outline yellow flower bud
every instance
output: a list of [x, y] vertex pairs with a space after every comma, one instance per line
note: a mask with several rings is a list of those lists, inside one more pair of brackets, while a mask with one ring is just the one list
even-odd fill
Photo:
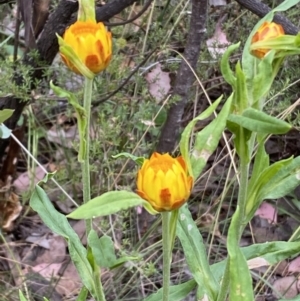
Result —
[[[112, 53], [112, 40], [111, 33], [107, 31], [103, 23], [97, 23], [93, 21], [89, 20], [84, 22], [82, 21], [77, 21], [66, 30], [63, 39], [64, 45], [70, 46], [76, 55], [79, 59], [89, 70], [95, 74], [99, 73], [107, 67], [111, 59]], [[71, 59], [61, 52], [60, 53], [62, 59], [67, 66], [73, 71], [78, 74], [83, 74], [78, 69], [71, 61]]]
[[160, 212], [165, 211], [170, 211], [181, 207], [187, 200], [190, 195], [193, 184], [193, 178], [188, 175], [187, 167], [183, 157], [172, 158], [169, 154], [161, 154], [154, 152], [150, 159], [146, 159], [138, 173], [137, 182], [137, 193], [151, 204], [154, 209]]
[[[274, 39], [285, 34], [284, 31], [283, 27], [279, 24], [272, 22], [264, 22], [261, 26], [253, 36], [251, 41], [251, 45], [252, 44], [256, 42], [266, 41], [272, 39]], [[251, 51], [251, 53], [255, 56], [259, 58], [263, 58], [270, 50], [271, 49], [267, 49], [261, 48], [263, 49], [256, 49]]]

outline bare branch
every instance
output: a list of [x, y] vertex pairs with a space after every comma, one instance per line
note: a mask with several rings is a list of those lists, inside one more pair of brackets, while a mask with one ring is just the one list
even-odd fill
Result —
[[[177, 141], [183, 115], [185, 107], [189, 97], [189, 93], [194, 77], [194, 76], [189, 66], [182, 59], [181, 65], [176, 78], [173, 95], [181, 97], [179, 101], [172, 105], [168, 113], [167, 119], [163, 127], [161, 135], [157, 147], [157, 151], [163, 153], [173, 151]], [[188, 38], [184, 53], [184, 56], [192, 68], [196, 70], [196, 67], [200, 52], [200, 47], [206, 30], [207, 8], [207, 0], [192, 0], [192, 12], [189, 31]]]

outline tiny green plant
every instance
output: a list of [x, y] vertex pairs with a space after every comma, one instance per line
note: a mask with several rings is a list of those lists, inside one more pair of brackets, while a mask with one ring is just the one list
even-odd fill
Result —
[[[300, 243], [294, 234], [294, 241], [257, 244], [242, 248], [239, 245], [241, 235], [263, 200], [280, 198], [294, 189], [300, 182], [300, 157], [286, 159], [271, 164], [265, 149], [265, 142], [271, 134], [286, 134], [292, 128], [289, 123], [264, 113], [265, 102], [275, 77], [287, 56], [300, 53], [300, 35], [294, 36], [285, 35], [282, 27], [272, 21], [276, 12], [285, 11], [300, 1], [286, 0], [268, 14], [255, 26], [246, 43], [243, 51], [242, 60], [237, 63], [234, 71], [230, 68], [229, 57], [240, 45], [231, 45], [223, 56], [221, 62], [221, 69], [224, 79], [231, 85], [233, 93], [224, 101], [221, 96], [209, 107], [187, 125], [182, 134], [180, 142], [181, 156], [174, 158], [167, 154], [159, 154], [155, 152], [148, 159], [124, 153], [115, 156], [131, 158], [139, 167], [137, 178], [137, 191], [109, 191], [90, 200], [89, 159], [89, 122], [92, 81], [95, 75], [107, 67], [111, 57], [111, 37], [104, 27], [95, 25], [94, 1], [81, 0], [77, 26], [82, 26], [82, 30], [78, 31], [71, 27], [66, 39], [59, 38], [60, 50], [64, 61], [70, 69], [86, 77], [84, 103], [83, 107], [72, 94], [52, 85], [53, 90], [59, 95], [66, 97], [77, 113], [80, 142], [78, 159], [82, 164], [82, 175], [84, 195], [84, 203], [67, 216], [60, 213], [53, 206], [44, 190], [37, 184], [31, 197], [30, 204], [52, 231], [64, 237], [68, 244], [70, 256], [76, 267], [83, 284], [78, 300], [86, 300], [88, 293], [97, 301], [106, 301], [105, 292], [101, 282], [100, 267], [113, 268], [135, 258], [125, 256], [117, 258], [112, 241], [107, 235], [99, 238], [91, 223], [94, 217], [110, 215], [129, 208], [142, 206], [151, 214], [156, 215], [160, 214], [162, 218], [163, 285], [161, 289], [146, 298], [145, 301], [170, 301], [182, 300], [196, 287], [197, 300], [224, 301], [228, 298], [232, 301], [255, 301], [252, 280], [247, 261], [256, 258], [262, 258], [269, 266], [300, 253]], [[232, 217], [228, 231], [227, 244], [227, 258], [210, 266], [201, 234], [192, 218], [187, 202], [195, 182], [201, 174], [209, 158], [217, 147], [226, 127], [233, 135], [233, 145], [238, 157], [238, 175], [239, 189], [236, 210]], [[193, 279], [178, 285], [170, 286], [170, 270], [173, 248], [176, 237], [180, 240]], [[68, 218], [86, 220], [86, 229], [88, 246], [84, 247], [79, 238], [68, 222]], [[88, 37], [87, 43], [102, 43], [101, 54], [88, 52], [95, 50], [94, 45], [85, 48], [77, 45], [78, 41], [84, 41], [85, 33]], [[196, 123], [216, 113], [216, 118], [200, 131], [193, 134]], [[219, 114], [214, 112], [223, 100], [223, 106]], [[75, 37], [79, 32], [83, 35], [79, 40]], [[26, 300], [20, 291], [20, 300]], [[251, 161], [253, 166], [250, 173]]]

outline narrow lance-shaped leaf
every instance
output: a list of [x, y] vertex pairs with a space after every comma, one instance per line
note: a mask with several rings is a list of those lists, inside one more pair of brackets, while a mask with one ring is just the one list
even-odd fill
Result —
[[87, 291], [86, 287], [82, 287], [76, 299], [76, 301], [86, 301], [87, 299], [88, 293], [88, 289]]
[[[287, 242], [279, 241], [277, 242], [267, 242], [259, 244], [254, 244], [250, 246], [241, 248], [241, 251], [247, 260], [251, 260], [256, 258], [260, 258], [266, 261], [269, 265], [273, 265], [279, 262], [288, 258], [294, 257], [300, 254], [300, 241], [294, 242]], [[217, 281], [220, 282], [224, 274], [227, 259], [211, 265], [211, 270]]]
[[28, 301], [23, 294], [21, 290], [19, 290], [19, 297], [20, 301]]
[[240, 209], [238, 205], [232, 219], [228, 233], [227, 247], [229, 256], [230, 264], [230, 290], [229, 299], [232, 301], [254, 301], [254, 299], [251, 276], [248, 267], [246, 259], [241, 250], [239, 246], [239, 235], [240, 227], [239, 223], [240, 217]]
[[92, 268], [87, 258], [87, 251], [83, 246], [78, 236], [67, 221], [67, 218], [56, 210], [50, 201], [47, 195], [43, 189], [37, 185], [30, 199], [30, 205], [39, 215], [45, 224], [54, 232], [62, 236], [67, 240], [70, 256], [75, 265], [78, 272], [83, 283], [94, 297], [95, 290], [93, 278], [93, 273]]
[[229, 83], [234, 89], [236, 86], [236, 78], [233, 71], [231, 70], [230, 65], [230, 56], [240, 45], [240, 41], [239, 43], [231, 45], [228, 47], [222, 57], [221, 62], [221, 66], [220, 64], [222, 74], [226, 82]]
[[245, 109], [251, 104], [251, 100], [249, 98], [248, 92], [247, 88], [245, 75], [241, 67], [240, 63], [239, 61], [236, 65], [236, 75], [237, 79], [235, 92], [234, 96], [234, 100], [233, 102], [236, 109], [237, 114], [242, 114]]
[[[289, 190], [289, 189], [293, 189], [296, 184], [300, 181], [300, 156], [294, 158], [293, 157], [274, 163], [273, 165], [280, 162], [285, 163], [283, 167], [279, 171], [273, 175], [265, 186], [266, 189], [262, 195], [266, 198], [278, 198], [284, 196], [283, 193], [289, 193], [284, 191], [284, 187]], [[287, 180], [290, 181], [290, 184], [283, 182]]]
[[86, 157], [86, 143], [85, 134], [87, 123], [86, 114], [85, 110], [78, 102], [74, 94], [59, 87], [54, 85], [51, 80], [50, 85], [51, 89], [52, 88], [56, 95], [60, 97], [67, 98], [70, 104], [71, 105], [72, 105], [76, 112], [77, 121], [80, 144], [78, 154], [78, 160], [79, 162], [83, 162], [85, 157]]
[[149, 213], [154, 214], [159, 213], [155, 211], [149, 203], [140, 197], [135, 193], [127, 191], [111, 191], [105, 193], [100, 196], [96, 197], [88, 202], [82, 205], [69, 214], [68, 217], [74, 219], [89, 219], [94, 217], [110, 215], [118, 212], [124, 210], [134, 207], [139, 206], [143, 206]]
[[84, 63], [80, 60], [78, 56], [75, 52], [73, 48], [66, 43], [60, 36], [56, 34], [57, 38], [58, 38], [59, 48], [60, 53], [61, 53], [66, 57], [67, 57], [70, 62], [78, 69], [81, 74], [90, 79], [93, 79], [95, 76], [95, 74], [88, 69]]
[[120, 153], [116, 155], [112, 155], [112, 158], [116, 159], [119, 158], [128, 158], [132, 160], [137, 164], [140, 166], [142, 166], [145, 159], [144, 157], [138, 157], [126, 152], [121, 152], [123, 153]]
[[233, 95], [231, 95], [227, 100], [222, 109], [216, 118], [197, 134], [195, 140], [191, 157], [191, 162], [193, 173], [195, 179], [200, 175], [207, 162], [209, 158], [213, 153], [219, 144], [219, 141], [226, 126], [227, 118], [230, 112]]
[[252, 171], [250, 181], [249, 179], [248, 187], [247, 192], [248, 190], [248, 195], [251, 195], [252, 193], [251, 191], [255, 188], [253, 187], [259, 183], [260, 183], [260, 176], [269, 166], [269, 156], [266, 152], [265, 149], [264, 142], [260, 142], [262, 143], [259, 143], [257, 151], [255, 156], [254, 163]]
[[191, 214], [186, 204], [179, 209], [179, 217], [177, 225], [177, 234], [179, 238], [184, 251], [185, 257], [190, 270], [193, 276], [199, 287], [203, 292], [203, 298], [206, 294], [208, 296], [208, 300], [215, 300], [219, 290], [219, 285], [214, 277], [213, 273], [211, 272], [209, 264], [207, 259], [206, 248], [201, 235], [195, 223], [192, 218]]
[[286, 133], [291, 129], [291, 125], [286, 122], [275, 117], [269, 115], [261, 111], [251, 108], [247, 108], [242, 115], [229, 114], [228, 120], [239, 125], [244, 128], [254, 132], [265, 134], [282, 134]]
[[185, 160], [187, 164], [188, 170], [190, 175], [194, 177], [191, 162], [189, 150], [189, 144], [192, 132], [195, 125], [198, 121], [203, 120], [209, 117], [216, 109], [220, 103], [223, 97], [224, 96], [220, 96], [216, 101], [203, 112], [198, 116], [191, 121], [189, 123], [185, 128], [181, 136], [180, 142], [180, 146], [179, 144], [181, 154]]
[[[193, 279], [178, 285], [170, 286], [169, 300], [176, 301], [180, 301], [184, 299], [197, 285], [197, 283]], [[144, 301], [155, 301], [162, 300], [163, 296], [163, 288], [161, 288], [155, 293], [150, 295], [150, 296], [143, 300]]]
[[[298, 36], [290, 35], [285, 35], [279, 36], [273, 39], [270, 39], [262, 41], [258, 41], [252, 44], [250, 47], [251, 50], [259, 49], [263, 48], [272, 49], [276, 50], [282, 50], [285, 54], [291, 53], [292, 54], [299, 54], [300, 52], [299, 45], [297, 45], [298, 37], [300, 36], [298, 33]], [[277, 55], [280, 56], [281, 51]]]
[[[262, 172], [258, 173], [257, 169], [262, 168], [262, 167], [255, 163], [254, 168], [254, 173], [251, 177], [248, 191], [246, 207], [246, 222], [250, 221], [263, 200], [267, 197], [267, 191], [271, 191], [278, 190], [277, 185], [281, 185], [281, 182], [283, 178], [290, 175], [289, 171], [282, 175], [283, 177], [278, 177], [278, 173], [282, 174], [282, 170], [285, 170], [285, 167], [289, 166], [292, 162], [292, 158], [279, 161], [266, 168]], [[271, 185], [271, 180], [273, 183], [276, 178], [275, 185]], [[285, 183], [284, 185], [285, 189], [289, 187]]]
[[252, 96], [253, 106], [258, 109], [260, 109], [261, 105], [262, 104], [258, 104], [260, 99], [266, 96], [270, 89], [274, 79], [273, 72], [273, 64], [272, 64], [275, 53], [275, 51], [271, 51], [273, 52], [268, 53], [268, 55], [258, 62], [258, 71], [256, 75], [253, 80], [253, 87]]

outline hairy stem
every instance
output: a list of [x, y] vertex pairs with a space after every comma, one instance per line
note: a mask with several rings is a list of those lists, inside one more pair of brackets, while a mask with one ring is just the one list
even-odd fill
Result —
[[[82, 165], [82, 171], [83, 193], [83, 204], [87, 203], [91, 199], [90, 184], [91, 186], [90, 179], [90, 164], [89, 160], [90, 138], [90, 123], [91, 107], [92, 93], [93, 79], [85, 78], [84, 93], [84, 102], [83, 106], [86, 114], [85, 119], [86, 117], [86, 127], [84, 135], [85, 143], [85, 147]], [[101, 281], [100, 272], [100, 267], [94, 262], [93, 266], [94, 274], [95, 290], [95, 294], [97, 298], [97, 301], [105, 301], [105, 297]], [[86, 236], [88, 237], [90, 232], [92, 228], [92, 219], [88, 219], [85, 221], [86, 225]]]
[[170, 253], [171, 255], [170, 248], [171, 248], [170, 243], [170, 213], [168, 212], [163, 212], [161, 213], [162, 219], [162, 230], [163, 250], [163, 301], [168, 301], [169, 299], [170, 278], [170, 266], [171, 262]]
[[[85, 78], [84, 93], [84, 104], [83, 104], [86, 114], [86, 127], [84, 137], [86, 143], [82, 165], [82, 172], [83, 194], [83, 204], [87, 203], [91, 199], [90, 190], [90, 165], [89, 160], [90, 138], [89, 132], [90, 128], [90, 114], [91, 110], [92, 90], [93, 80], [91, 79]], [[86, 223], [86, 233], [87, 238], [91, 230], [92, 226], [92, 220], [87, 218]]]

